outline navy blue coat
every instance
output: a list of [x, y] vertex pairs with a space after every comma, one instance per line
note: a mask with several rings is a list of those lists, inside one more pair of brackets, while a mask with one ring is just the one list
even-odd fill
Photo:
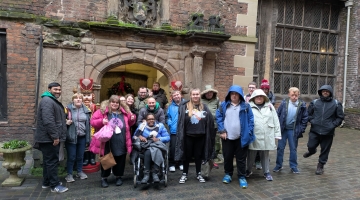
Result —
[[[300, 99], [299, 100], [298, 107], [296, 113], [296, 118], [294, 130], [294, 137], [299, 138], [303, 137], [303, 133], [304, 133], [307, 126], [308, 119], [308, 115], [306, 105], [306, 103]], [[283, 100], [278, 108], [277, 112], [279, 119], [281, 129], [281, 133], [284, 133], [286, 125], [286, 120], [288, 112], [288, 105], [290, 100], [291, 99], [287, 98]]]

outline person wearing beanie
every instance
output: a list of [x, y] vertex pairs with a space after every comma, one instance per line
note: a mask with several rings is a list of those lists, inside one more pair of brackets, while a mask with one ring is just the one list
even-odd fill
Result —
[[275, 105], [275, 96], [270, 90], [270, 85], [268, 81], [269, 80], [263, 79], [261, 82], [260, 90], [261, 88], [265, 93], [269, 99], [272, 104]]

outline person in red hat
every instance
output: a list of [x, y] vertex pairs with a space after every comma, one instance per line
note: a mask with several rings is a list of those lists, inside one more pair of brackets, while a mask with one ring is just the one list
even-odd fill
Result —
[[275, 96], [270, 90], [270, 86], [268, 80], [264, 79], [261, 81], [261, 85], [260, 87], [265, 93], [269, 99], [272, 104], [275, 105]]

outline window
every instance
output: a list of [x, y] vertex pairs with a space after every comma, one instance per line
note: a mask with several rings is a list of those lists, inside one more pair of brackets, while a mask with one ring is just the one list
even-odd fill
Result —
[[6, 30], [4, 29], [0, 29], [0, 92], [1, 96], [0, 101], [0, 121], [6, 121], [7, 119], [7, 82], [6, 75], [7, 67], [7, 63], [6, 38]]
[[274, 55], [274, 92], [278, 94], [287, 94], [290, 87], [298, 87], [303, 95], [317, 95], [317, 90], [321, 85], [328, 84], [334, 87], [336, 75], [336, 69], [338, 53], [337, 49], [338, 33], [338, 20], [341, 7], [335, 4], [326, 3], [327, 1], [299, 0], [278, 0], [278, 12], [274, 46], [275, 50]]

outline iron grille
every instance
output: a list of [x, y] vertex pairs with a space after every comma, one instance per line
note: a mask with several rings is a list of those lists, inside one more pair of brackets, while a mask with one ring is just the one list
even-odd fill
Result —
[[339, 14], [341, 7], [337, 6], [325, 1], [299, 0], [277, 0], [278, 10], [276, 32], [274, 44], [275, 51], [274, 54], [274, 92], [278, 94], [286, 94], [289, 87], [297, 87], [301, 89], [301, 93], [307, 95], [317, 95], [317, 90], [321, 85], [328, 84], [334, 87], [338, 52], [337, 53], [338, 29]]

